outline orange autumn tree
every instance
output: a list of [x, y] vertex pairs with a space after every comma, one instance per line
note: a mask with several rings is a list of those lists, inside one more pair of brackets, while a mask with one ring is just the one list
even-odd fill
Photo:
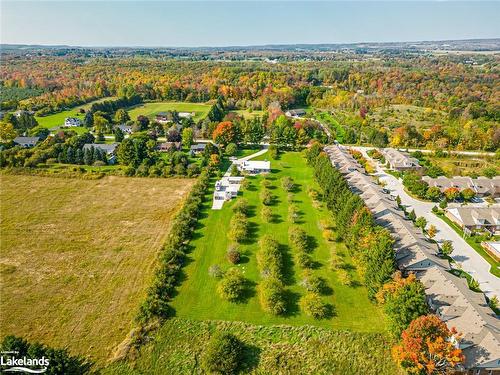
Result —
[[228, 121], [224, 121], [219, 123], [213, 132], [212, 136], [214, 141], [219, 144], [225, 146], [230, 143], [236, 142], [237, 135], [237, 131], [236, 127], [232, 122]]
[[465, 358], [461, 350], [455, 346], [460, 337], [454, 328], [450, 329], [435, 315], [425, 315], [414, 320], [410, 325], [402, 334], [402, 339], [400, 344], [393, 347], [392, 351], [395, 361], [410, 374], [421, 375], [444, 374], [450, 369], [455, 368], [464, 362]]

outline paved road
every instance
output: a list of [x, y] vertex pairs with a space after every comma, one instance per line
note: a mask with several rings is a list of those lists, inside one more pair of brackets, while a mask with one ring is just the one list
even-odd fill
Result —
[[[470, 156], [493, 156], [496, 154], [492, 152], [488, 152], [466, 151], [456, 151], [442, 150], [453, 154], [456, 154]], [[412, 152], [419, 151], [423, 153], [431, 153], [435, 151], [433, 150], [424, 149], [404, 148], [396, 148], [399, 150], [404, 152], [405, 151]], [[381, 149], [376, 147], [357, 146], [353, 146], [353, 148], [359, 149], [360, 151], [364, 150], [377, 149]]]
[[373, 164], [377, 166], [377, 171], [374, 175], [378, 177], [382, 181], [386, 183], [386, 188], [395, 196], [399, 195], [402, 203], [410, 212], [413, 208], [417, 216], [421, 216], [425, 217], [429, 225], [433, 224], [437, 229], [437, 233], [434, 239], [440, 243], [446, 240], [451, 240], [453, 244], [454, 250], [452, 257], [456, 262], [460, 264], [463, 270], [472, 275], [472, 277], [479, 281], [481, 288], [488, 297], [496, 296], [500, 297], [500, 279], [489, 272], [491, 266], [461, 237], [441, 219], [432, 213], [432, 209], [435, 203], [420, 201], [408, 195], [404, 190], [402, 181], [389, 174], [384, 172], [380, 165], [366, 155], [366, 148], [358, 147], [353, 147], [363, 153], [364, 157], [368, 158]]

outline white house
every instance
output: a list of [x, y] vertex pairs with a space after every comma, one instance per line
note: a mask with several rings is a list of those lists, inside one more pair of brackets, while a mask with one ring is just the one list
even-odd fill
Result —
[[238, 170], [246, 172], [250, 174], [269, 173], [271, 170], [269, 161], [261, 161], [247, 160], [243, 160], [245, 161], [238, 162], [236, 163]]
[[69, 118], [65, 118], [64, 126], [69, 127], [77, 127], [82, 126], [82, 122], [79, 118], [67, 117]]
[[215, 182], [215, 189], [213, 197], [213, 204], [212, 209], [221, 209], [225, 201], [229, 200], [237, 196], [238, 192], [240, 188], [241, 182], [245, 177], [229, 177], [227, 176]]

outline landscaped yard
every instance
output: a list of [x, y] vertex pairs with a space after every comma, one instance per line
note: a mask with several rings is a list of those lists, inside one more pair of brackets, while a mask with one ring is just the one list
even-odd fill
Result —
[[[39, 125], [40, 125], [49, 129], [56, 127], [63, 126], [64, 122], [67, 117], [71, 117], [80, 118], [83, 122], [84, 114], [80, 114], [79, 110], [84, 109], [86, 110], [90, 108], [93, 103], [101, 102], [107, 100], [111, 100], [116, 99], [113, 97], [107, 97], [79, 106], [75, 107], [69, 110], [64, 111], [54, 114], [42, 117], [38, 116], [35, 117]], [[80, 133], [87, 131], [87, 129], [83, 127], [75, 127], [71, 129], [76, 131]]]
[[250, 119], [258, 116], [261, 117], [263, 116], [266, 111], [259, 110], [255, 110], [251, 111], [247, 109], [245, 110], [237, 110], [233, 111], [235, 112], [242, 116], [246, 119]]
[[[366, 289], [360, 285], [360, 280], [352, 266], [352, 262], [344, 245], [340, 243], [325, 240], [322, 235], [321, 223], [329, 220], [329, 213], [323, 205], [313, 200], [308, 192], [310, 188], [317, 188], [313, 179], [312, 169], [307, 166], [304, 158], [300, 153], [290, 152], [282, 155], [278, 161], [272, 161], [272, 173], [269, 179], [272, 193], [275, 197], [275, 203], [270, 207], [274, 216], [273, 223], [265, 223], [261, 216], [262, 204], [259, 197], [263, 176], [249, 177], [250, 185], [237, 199], [225, 204], [223, 209], [218, 211], [210, 211], [211, 199], [205, 203], [205, 216], [201, 219], [192, 244], [193, 249], [189, 256], [188, 264], [184, 269], [186, 276], [172, 304], [178, 317], [199, 320], [219, 320], [242, 321], [255, 324], [268, 325], [282, 324], [297, 325], [307, 324], [336, 329], [347, 329], [364, 332], [381, 332], [385, 330], [384, 316], [376, 306], [369, 302]], [[294, 193], [293, 202], [300, 209], [300, 217], [297, 225], [306, 231], [315, 244], [312, 257], [319, 264], [313, 273], [325, 279], [330, 291], [322, 297], [324, 301], [332, 305], [334, 314], [329, 319], [317, 320], [304, 314], [298, 307], [298, 299], [305, 294], [305, 288], [300, 285], [303, 273], [292, 257], [293, 250], [288, 246], [288, 230], [291, 225], [288, 220], [288, 194], [281, 186], [281, 179], [285, 176], [292, 176], [298, 187]], [[237, 266], [250, 281], [251, 285], [247, 300], [241, 303], [229, 303], [218, 297], [216, 289], [218, 279], [209, 276], [209, 267], [217, 263], [224, 271], [232, 266], [226, 258], [227, 249], [231, 242], [227, 236], [233, 206], [240, 198], [246, 198], [251, 206], [249, 218], [250, 226], [250, 236], [240, 247], [243, 256], [241, 264]], [[275, 316], [263, 311], [259, 303], [255, 287], [262, 279], [257, 268], [256, 255], [258, 248], [258, 240], [265, 234], [269, 234], [285, 248], [284, 276], [288, 297], [288, 312], [283, 316]], [[332, 251], [336, 251], [350, 267], [348, 271], [356, 282], [357, 286], [343, 286], [339, 280], [337, 272], [330, 268]], [[267, 158], [266, 154], [260, 158]]]
[[128, 111], [130, 118], [134, 120], [140, 115], [146, 116], [152, 119], [157, 113], [162, 112], [170, 111], [185, 112], [195, 112], [195, 116], [193, 118], [194, 121], [197, 121], [205, 117], [208, 113], [211, 107], [210, 105], [201, 103], [172, 102], [149, 102], [134, 107], [129, 110]]
[[55, 347], [68, 347], [73, 354], [90, 355], [102, 363], [110, 355], [113, 348], [123, 340], [131, 329], [133, 320], [150, 284], [157, 255], [169, 230], [171, 218], [194, 183], [193, 179], [158, 179], [111, 177], [95, 180], [9, 175], [1, 175], [1, 222], [0, 287], [1, 291], [0, 318], [0, 338], [10, 333]]
[[494, 276], [500, 277], [500, 262], [498, 262], [490, 256], [486, 250], [481, 246], [481, 244], [474, 241], [474, 237], [464, 237], [464, 234], [461, 228], [459, 227], [443, 214], [439, 213], [440, 214], [435, 214], [444, 221], [454, 230], [462, 237], [463, 237], [468, 244], [478, 253], [491, 265], [490, 271]]

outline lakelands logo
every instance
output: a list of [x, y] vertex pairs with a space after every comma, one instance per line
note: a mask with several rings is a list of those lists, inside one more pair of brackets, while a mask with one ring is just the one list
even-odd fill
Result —
[[49, 359], [44, 356], [37, 358], [30, 358], [25, 356], [21, 357], [16, 357], [17, 352], [2, 352], [2, 355], [0, 357], [1, 372], [6, 373], [23, 373], [42, 374], [46, 372], [49, 365]]

